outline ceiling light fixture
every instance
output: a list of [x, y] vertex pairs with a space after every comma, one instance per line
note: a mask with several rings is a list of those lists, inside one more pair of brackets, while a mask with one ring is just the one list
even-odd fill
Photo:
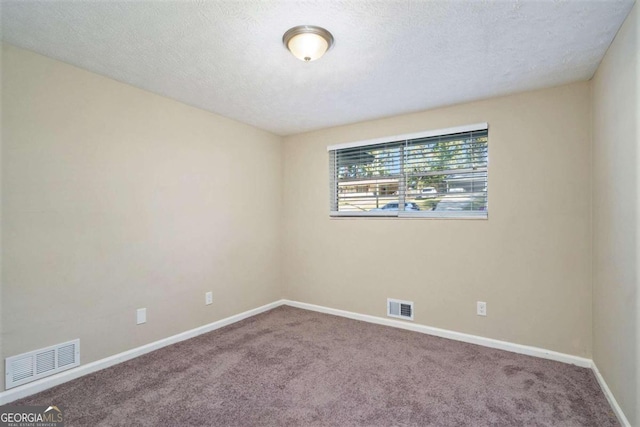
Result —
[[285, 32], [282, 39], [284, 44], [291, 53], [297, 58], [303, 61], [308, 62], [318, 59], [324, 55], [324, 53], [332, 47], [334, 40], [330, 32], [323, 28], [315, 26], [305, 25], [294, 27]]

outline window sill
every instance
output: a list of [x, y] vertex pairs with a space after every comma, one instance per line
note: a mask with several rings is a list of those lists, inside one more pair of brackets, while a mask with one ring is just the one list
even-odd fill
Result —
[[432, 212], [403, 212], [399, 214], [397, 213], [375, 212], [330, 212], [330, 218], [333, 219], [428, 219], [433, 220], [442, 219], [449, 220], [453, 219], [462, 220], [488, 220], [488, 213], [484, 212], [473, 213], [465, 212], [444, 212], [436, 214]]

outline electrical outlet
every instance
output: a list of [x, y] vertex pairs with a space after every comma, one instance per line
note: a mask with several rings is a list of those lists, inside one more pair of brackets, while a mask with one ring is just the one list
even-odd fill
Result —
[[487, 304], [486, 302], [478, 301], [477, 304], [477, 315], [482, 316], [486, 316], [487, 314]]
[[213, 300], [213, 298], [212, 291], [208, 291], [210, 292], [206, 292], [205, 297], [205, 304], [208, 305], [212, 304]]
[[146, 323], [146, 308], [139, 308], [141, 309], [137, 309], [136, 316], [136, 322], [138, 325], [141, 324]]

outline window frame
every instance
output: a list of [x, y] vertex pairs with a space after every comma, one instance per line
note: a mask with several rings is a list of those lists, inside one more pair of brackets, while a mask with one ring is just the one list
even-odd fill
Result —
[[[345, 149], [390, 144], [399, 142], [433, 137], [444, 136], [461, 133], [486, 131], [488, 136], [489, 126], [487, 122], [468, 125], [426, 131], [343, 143], [327, 146], [327, 151], [330, 155], [329, 158], [334, 160], [334, 164], [330, 164], [330, 173], [334, 172], [333, 176], [329, 176], [330, 194], [330, 209], [329, 214], [331, 218], [396, 218], [419, 219], [488, 219], [488, 208], [489, 202], [488, 198], [489, 164], [489, 144], [487, 138], [487, 157], [485, 170], [486, 176], [486, 189], [485, 194], [486, 202], [484, 211], [434, 211], [392, 210], [388, 212], [382, 211], [365, 211], [361, 212], [353, 211], [348, 212], [333, 210], [331, 208], [338, 203], [338, 191], [339, 181], [337, 177], [337, 156], [330, 153]], [[399, 187], [403, 189], [402, 194], [398, 193], [398, 204], [403, 207], [406, 202], [406, 194], [404, 193], [406, 174], [403, 170], [400, 174]], [[404, 160], [404, 152], [399, 157]], [[400, 167], [404, 169], [404, 164]]]

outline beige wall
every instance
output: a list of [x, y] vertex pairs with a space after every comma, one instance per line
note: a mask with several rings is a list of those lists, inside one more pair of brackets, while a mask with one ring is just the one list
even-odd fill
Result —
[[638, 96], [639, 62], [638, 48], [640, 36], [638, 22], [639, 8], [637, 3], [608, 51], [593, 80], [593, 282], [594, 288], [593, 311], [593, 359], [632, 425], [639, 425], [640, 421], [640, 364], [638, 315], [639, 287], [639, 255], [640, 233], [639, 215], [640, 191], [638, 170], [640, 150], [639, 128], [640, 100]]
[[[555, 88], [308, 133], [286, 138], [284, 152], [284, 271], [287, 297], [295, 300], [384, 317], [387, 297], [415, 301], [415, 322], [422, 324], [589, 357], [591, 353], [590, 180], [590, 89], [588, 81]], [[329, 219], [328, 145], [377, 137], [477, 123], [489, 122], [489, 220], [469, 220]], [[488, 302], [488, 317], [478, 317], [475, 313], [477, 300]]]
[[[271, 302], [282, 297], [280, 253], [281, 174], [282, 142], [278, 136], [235, 122], [14, 47], [3, 46], [2, 147], [3, 312], [3, 357], [80, 337], [83, 364]], [[135, 309], [147, 307], [148, 323], [135, 325]], [[204, 306], [204, 293], [213, 290], [214, 305]]]
[[[0, 53], [0, 359], [3, 358], [3, 335], [2, 308], [3, 304], [2, 293], [3, 284], [2, 275], [2, 266], [3, 260], [2, 253], [2, 207], [3, 203], [2, 196], [2, 153], [3, 149], [2, 144], [2, 120], [1, 122], [2, 114], [2, 83], [2, 56]], [[0, 378], [4, 378], [5, 374], [4, 367], [5, 364], [0, 360], [0, 374]], [[4, 382], [0, 381], [2, 383], [0, 386], [0, 391], [4, 389]]]

